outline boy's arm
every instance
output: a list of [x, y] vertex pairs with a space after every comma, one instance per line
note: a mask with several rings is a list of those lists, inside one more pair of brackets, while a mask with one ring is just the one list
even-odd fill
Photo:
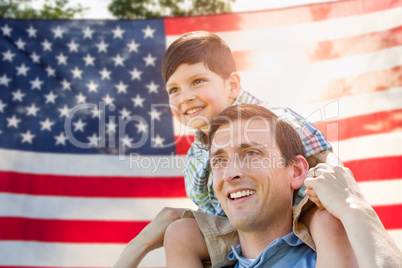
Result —
[[316, 177], [313, 177], [310, 170], [310, 178], [305, 179], [305, 185], [313, 191], [327, 210], [341, 221], [345, 229], [360, 267], [371, 268], [395, 268], [402, 267], [402, 253], [387, 232], [374, 210], [365, 199], [358, 186], [350, 170], [346, 168], [338, 166], [332, 168], [327, 165], [319, 164], [315, 173]]
[[170, 208], [164, 207], [158, 214], [136, 237], [129, 242], [122, 253], [117, 261], [113, 266], [115, 268], [133, 268], [137, 267], [145, 256], [151, 251], [155, 249], [163, 246], [163, 241], [165, 232], [168, 226], [174, 221], [180, 219], [185, 209], [181, 208]]

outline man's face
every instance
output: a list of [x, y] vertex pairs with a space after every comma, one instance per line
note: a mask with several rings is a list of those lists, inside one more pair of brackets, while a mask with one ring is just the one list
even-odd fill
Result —
[[194, 64], [181, 64], [167, 81], [166, 86], [173, 115], [182, 124], [197, 129], [201, 128], [206, 132], [211, 121], [215, 116], [221, 112], [233, 102], [237, 96], [231, 93], [230, 79], [225, 80], [217, 74], [209, 70], [202, 62]]
[[249, 120], [236, 120], [230, 124], [222, 125], [215, 134], [211, 147], [211, 165], [213, 173], [213, 184], [218, 198], [226, 214], [234, 227], [241, 231], [258, 231], [258, 228], [265, 228], [274, 224], [283, 224], [283, 220], [290, 222], [292, 203], [292, 194], [293, 190], [291, 186], [292, 164], [286, 168], [267, 121], [260, 119]]

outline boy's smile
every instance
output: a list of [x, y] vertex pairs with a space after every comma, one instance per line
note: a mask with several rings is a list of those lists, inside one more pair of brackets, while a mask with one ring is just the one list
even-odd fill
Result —
[[173, 115], [182, 124], [197, 129], [201, 129], [204, 133], [208, 132], [210, 123], [213, 118], [227, 107], [231, 105], [240, 93], [240, 80], [237, 73], [233, 73], [228, 79], [224, 79], [220, 76], [205, 66], [203, 62], [193, 64], [181, 64], [170, 77], [166, 84], [166, 86]]

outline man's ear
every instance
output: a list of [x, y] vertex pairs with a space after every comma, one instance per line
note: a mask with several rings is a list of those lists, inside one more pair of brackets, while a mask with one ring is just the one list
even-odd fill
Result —
[[293, 166], [293, 174], [291, 180], [291, 187], [294, 189], [299, 189], [302, 185], [307, 175], [307, 174], [309, 167], [307, 160], [306, 160], [303, 156], [300, 155], [296, 156], [297, 160], [292, 164]]
[[235, 99], [238, 97], [241, 91], [240, 75], [236, 72], [232, 72], [229, 77], [228, 80], [230, 87], [230, 93], [229, 97]]

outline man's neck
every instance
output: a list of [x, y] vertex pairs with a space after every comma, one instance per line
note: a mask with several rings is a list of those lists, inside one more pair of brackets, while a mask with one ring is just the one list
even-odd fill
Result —
[[242, 250], [242, 256], [246, 258], [253, 259], [258, 257], [266, 247], [270, 244], [275, 240], [284, 236], [288, 234], [292, 231], [292, 222], [291, 218], [286, 222], [289, 224], [274, 224], [270, 224], [262, 230], [249, 231], [245, 232], [238, 230], [241, 248]]

